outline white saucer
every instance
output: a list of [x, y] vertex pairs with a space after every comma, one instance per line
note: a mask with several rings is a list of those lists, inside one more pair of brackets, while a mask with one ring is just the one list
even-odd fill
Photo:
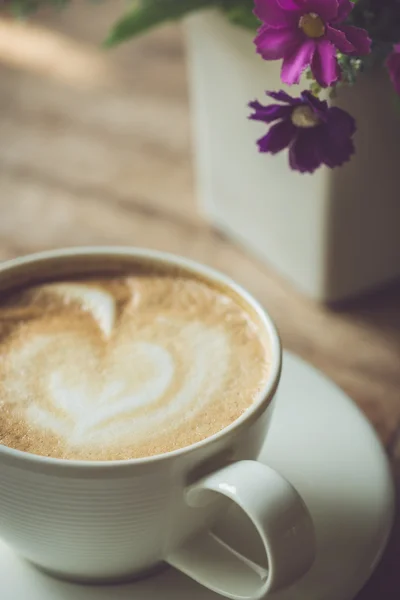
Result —
[[[316, 562], [304, 579], [290, 589], [274, 594], [273, 600], [351, 600], [370, 576], [384, 549], [392, 523], [394, 507], [394, 494], [392, 481], [386, 457], [370, 425], [349, 399], [329, 381], [311, 367], [292, 355], [286, 354], [279, 401], [263, 455], [268, 457], [266, 462], [278, 470], [295, 485], [307, 503], [315, 523], [318, 549]], [[152, 577], [129, 585], [97, 587], [80, 586], [51, 579], [15, 556], [7, 547], [0, 543], [0, 595], [2, 600], [133, 600], [215, 600], [220, 597], [207, 591], [184, 576], [170, 569]], [[242, 537], [240, 514], [234, 532], [229, 531], [225, 537]]]

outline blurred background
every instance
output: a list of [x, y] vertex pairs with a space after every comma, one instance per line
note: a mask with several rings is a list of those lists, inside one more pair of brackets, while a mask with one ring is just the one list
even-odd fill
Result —
[[[328, 375], [354, 399], [372, 423], [386, 447], [395, 468], [400, 454], [400, 289], [398, 285], [333, 309], [304, 297], [266, 265], [211, 226], [199, 212], [196, 205], [184, 35], [180, 25], [167, 25], [110, 51], [100, 47], [111, 26], [127, 7], [124, 0], [106, 0], [98, 3], [76, 0], [65, 10], [45, 9], [23, 22], [1, 16], [0, 27], [0, 260], [50, 248], [78, 245], [111, 244], [143, 246], [177, 253], [210, 265], [230, 275], [262, 301], [278, 324], [285, 348], [301, 356]], [[383, 564], [358, 600], [399, 598], [398, 557], [400, 553], [400, 534], [398, 530]]]

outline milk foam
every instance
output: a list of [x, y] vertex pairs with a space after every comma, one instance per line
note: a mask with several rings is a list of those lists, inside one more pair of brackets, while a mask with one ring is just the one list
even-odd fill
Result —
[[[247, 315], [229, 298], [197, 282], [196, 296], [188, 295], [189, 302], [175, 303], [176, 288], [168, 299], [167, 278], [155, 283], [154, 277], [146, 283], [130, 280], [131, 292], [122, 309], [110, 286], [70, 282], [44, 285], [35, 289], [34, 302], [47, 303], [44, 317], [20, 323], [3, 344], [3, 360], [0, 370], [3, 405], [8, 419], [0, 428], [0, 442], [12, 445], [13, 435], [21, 446], [21, 433], [29, 451], [71, 458], [109, 458], [137, 456], [167, 451], [211, 434], [230, 423], [249, 406], [267, 377], [267, 361], [263, 345]], [[153, 300], [159, 291], [161, 305]], [[231, 394], [231, 405], [222, 404]], [[247, 340], [247, 351], [242, 344]], [[163, 296], [163, 284], [167, 286]]]
[[116, 316], [116, 303], [111, 294], [103, 290], [78, 284], [64, 283], [60, 283], [48, 286], [48, 293], [57, 295], [62, 299], [66, 301], [79, 301], [82, 310], [86, 310], [94, 318], [103, 334], [107, 337], [111, 336], [115, 324]]

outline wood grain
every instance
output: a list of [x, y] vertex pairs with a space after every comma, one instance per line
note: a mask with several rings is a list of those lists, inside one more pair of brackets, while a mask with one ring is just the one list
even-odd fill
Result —
[[[106, 54], [98, 47], [112, 21], [121, 12], [124, 2], [115, 0], [94, 7], [85, 2], [75, 2], [70, 10], [59, 14], [44, 13], [29, 25], [0, 21], [0, 195], [0, 259], [34, 251], [64, 246], [98, 244], [131, 244], [175, 252], [213, 266], [230, 275], [262, 301], [278, 324], [285, 347], [297, 353], [328, 375], [353, 398], [371, 421], [385, 445], [400, 476], [400, 413], [400, 290], [398, 286], [344, 306], [331, 308], [318, 305], [300, 295], [270, 269], [227, 239], [203, 220], [196, 210], [183, 40], [179, 27], [169, 26]], [[391, 547], [373, 580], [359, 596], [357, 600], [396, 599], [400, 596], [400, 569], [395, 567], [400, 555], [400, 525], [397, 525]]]

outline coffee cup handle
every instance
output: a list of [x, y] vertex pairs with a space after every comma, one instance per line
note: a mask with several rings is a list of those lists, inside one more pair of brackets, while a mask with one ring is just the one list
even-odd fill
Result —
[[[241, 461], [230, 465], [204, 478], [186, 490], [186, 501], [192, 507], [204, 507], [218, 494], [225, 496], [234, 502], [245, 512], [252, 522], [264, 546], [267, 560], [268, 568], [261, 567], [231, 548], [210, 531], [201, 532], [168, 555], [165, 561], [209, 589], [233, 600], [257, 600], [268, 594], [292, 584], [309, 570], [315, 558], [315, 541], [313, 524], [309, 513], [301, 497], [291, 484], [271, 468], [255, 461]], [[232, 528], [236, 527], [233, 519]]]

